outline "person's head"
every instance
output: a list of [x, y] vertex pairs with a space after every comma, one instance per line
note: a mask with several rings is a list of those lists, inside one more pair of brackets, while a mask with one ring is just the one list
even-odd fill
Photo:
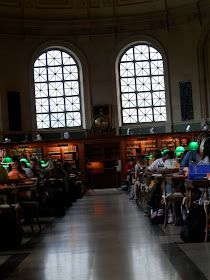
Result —
[[11, 159], [13, 159], [12, 168], [14, 169], [18, 169], [20, 166], [20, 162], [18, 158], [18, 157], [15, 156]]
[[163, 157], [162, 156], [162, 155], [160, 150], [157, 149], [153, 151], [152, 156], [155, 160]]
[[164, 153], [164, 157], [165, 161], [167, 159], [172, 159], [176, 156], [174, 156], [174, 152], [172, 151], [167, 151]]
[[208, 132], [204, 132], [200, 134], [197, 139], [198, 144], [201, 145], [202, 142], [210, 137], [210, 134]]
[[146, 163], [145, 158], [142, 154], [141, 156], [138, 156], [137, 159], [137, 163], [141, 165], [145, 165]]
[[205, 133], [201, 133], [198, 137], [197, 141], [198, 141], [199, 146], [198, 150], [201, 158], [203, 158], [203, 154], [204, 146], [203, 146], [205, 141], [209, 138], [209, 133], [207, 132], [203, 132]]
[[36, 170], [37, 166], [37, 159], [36, 158], [32, 158], [30, 161], [30, 168], [34, 170]]
[[61, 167], [63, 164], [63, 160], [62, 159], [58, 159], [57, 162]]
[[21, 161], [20, 164], [22, 168], [27, 168], [28, 167], [25, 161]]
[[53, 169], [57, 169], [58, 167], [58, 165], [56, 161], [50, 161], [48, 166], [49, 167], [47, 168], [52, 170]]
[[210, 160], [210, 138], [208, 138], [208, 140], [207, 138], [203, 144], [203, 159], [207, 156], [208, 156]]

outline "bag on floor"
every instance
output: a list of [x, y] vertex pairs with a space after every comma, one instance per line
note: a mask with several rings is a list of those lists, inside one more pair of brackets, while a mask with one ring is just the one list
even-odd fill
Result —
[[156, 224], [160, 224], [164, 223], [164, 204], [162, 202], [162, 198], [160, 194], [156, 194], [155, 201], [155, 203], [154, 207], [151, 208], [151, 212], [150, 219], [151, 223]]
[[121, 182], [121, 190], [124, 191], [128, 191], [128, 187], [129, 183], [127, 180], [125, 180]]
[[129, 199], [133, 199], [134, 197], [134, 185], [131, 185], [130, 188]]
[[203, 242], [205, 238], [206, 218], [205, 210], [203, 205], [196, 205], [192, 207], [191, 207], [188, 215], [183, 226], [182, 227], [180, 234], [180, 238], [185, 242], [191, 242], [189, 243], [199, 242]]
[[18, 226], [15, 214], [15, 213], [9, 211], [5, 212], [0, 213], [0, 223], [1, 227], [0, 232], [0, 247], [3, 248], [8, 248], [15, 247], [21, 244], [22, 240], [22, 236], [23, 232], [19, 225]]

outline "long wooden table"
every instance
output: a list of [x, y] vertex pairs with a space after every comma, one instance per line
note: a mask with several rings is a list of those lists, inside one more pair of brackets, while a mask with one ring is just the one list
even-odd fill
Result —
[[[5, 195], [6, 197], [11, 194], [12, 195], [14, 195], [14, 203], [9, 204], [8, 205], [6, 200], [4, 204], [2, 204], [2, 210], [4, 210], [4, 206], [5, 204], [5, 208], [7, 204], [8, 208], [12, 207], [16, 208], [16, 219], [19, 226], [21, 226], [20, 221], [20, 210], [19, 212], [20, 204], [20, 200], [19, 193], [23, 191], [30, 191], [34, 189], [35, 187], [34, 183], [33, 185], [34, 180], [28, 178], [28, 180], [21, 181], [21, 182], [19, 181], [19, 185], [14, 185], [18, 183], [18, 181], [15, 179], [12, 184], [6, 185], [8, 184], [0, 185], [0, 195]], [[10, 182], [11, 184], [11, 179]]]

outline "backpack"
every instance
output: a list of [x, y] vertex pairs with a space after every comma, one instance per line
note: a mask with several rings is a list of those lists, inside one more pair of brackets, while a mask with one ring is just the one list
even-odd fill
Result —
[[156, 194], [155, 197], [155, 204], [153, 208], [151, 208], [151, 214], [150, 219], [151, 223], [156, 224], [162, 224], [164, 221], [164, 204], [162, 202], [162, 196], [160, 194]]
[[188, 215], [183, 226], [182, 227], [180, 234], [180, 238], [185, 242], [192, 242], [190, 243], [197, 242], [203, 242], [205, 238], [206, 217], [205, 211], [203, 205], [196, 205], [192, 207], [191, 207]]

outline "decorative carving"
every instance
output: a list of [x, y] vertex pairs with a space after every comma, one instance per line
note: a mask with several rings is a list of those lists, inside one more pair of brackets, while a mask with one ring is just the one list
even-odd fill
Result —
[[78, 0], [77, 3], [77, 7], [80, 8], [87, 8], [87, 0]]
[[117, 0], [116, 2], [117, 6], [129, 5], [138, 4], [151, 3], [149, 2], [157, 1], [155, 0]]
[[47, 9], [56, 8], [72, 8], [72, 0], [37, 0], [36, 3], [37, 1], [36, 7], [39, 8], [49, 8]]
[[192, 91], [192, 85], [191, 81], [187, 81], [185, 82], [181, 82], [179, 83], [180, 93], [181, 109], [182, 121], [191, 120], [195, 119], [194, 118], [193, 108]]
[[100, 0], [90, 0], [90, 7], [93, 8], [100, 8]]
[[28, 8], [33, 8], [34, 7], [34, 3], [33, 2], [35, 1], [31, 0], [26, 0], [25, 3], [25, 7]]
[[16, 7], [20, 7], [21, 3], [21, 0], [0, 0], [0, 6], [5, 6]]
[[112, 7], [113, 5], [113, 1], [111, 0], [104, 0], [104, 7]]

